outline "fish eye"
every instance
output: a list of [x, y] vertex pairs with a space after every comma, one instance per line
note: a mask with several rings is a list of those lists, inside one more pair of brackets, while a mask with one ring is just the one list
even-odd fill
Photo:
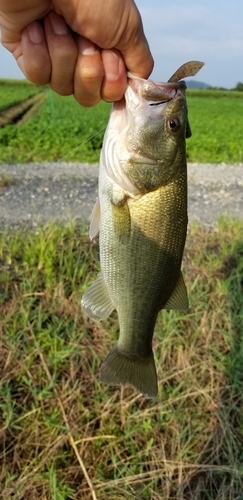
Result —
[[181, 125], [179, 119], [177, 118], [170, 118], [167, 123], [168, 128], [173, 132], [177, 132], [180, 128]]

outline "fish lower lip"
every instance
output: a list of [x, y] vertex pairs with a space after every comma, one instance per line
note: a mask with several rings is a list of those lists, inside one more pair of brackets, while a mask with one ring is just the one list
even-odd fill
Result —
[[171, 100], [172, 100], [172, 98], [164, 101], [161, 101], [157, 102], [149, 103], [150, 106], [156, 106], [167, 103]]

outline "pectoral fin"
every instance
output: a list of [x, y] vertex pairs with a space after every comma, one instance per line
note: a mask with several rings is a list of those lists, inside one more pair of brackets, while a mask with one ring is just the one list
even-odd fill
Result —
[[116, 237], [119, 238], [120, 242], [124, 245], [128, 240], [130, 236], [131, 230], [131, 220], [129, 208], [128, 203], [126, 198], [125, 197], [123, 201], [120, 205], [112, 203], [112, 211], [114, 230], [116, 234]]
[[192, 135], [192, 133], [189, 121], [187, 119], [186, 130], [186, 138], [190, 138]]
[[89, 235], [91, 240], [97, 235], [99, 231], [100, 221], [100, 206], [99, 199], [97, 199], [93, 208], [91, 215], [90, 226]]
[[168, 310], [170, 309], [173, 310], [184, 311], [188, 311], [189, 307], [188, 297], [186, 288], [183, 277], [181, 271], [179, 277], [179, 278], [173, 291], [169, 299], [165, 305], [164, 304], [163, 308]]
[[114, 305], [111, 300], [108, 290], [103, 277], [102, 273], [99, 273], [95, 281], [91, 285], [85, 292], [82, 298], [81, 302], [81, 306], [85, 313], [92, 319], [99, 321], [109, 316], [114, 309]]

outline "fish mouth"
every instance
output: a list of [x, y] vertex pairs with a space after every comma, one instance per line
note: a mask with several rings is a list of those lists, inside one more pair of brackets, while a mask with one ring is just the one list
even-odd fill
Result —
[[186, 85], [184, 81], [176, 82], [169, 82], [165, 83], [159, 82], [154, 82], [150, 80], [146, 80], [136, 77], [131, 77], [129, 73], [128, 78], [128, 85], [132, 91], [135, 99], [135, 101], [143, 99], [149, 106], [158, 106], [166, 104], [175, 98], [180, 95], [185, 95]]
[[176, 82], [154, 82], [150, 80], [146, 80], [132, 75], [128, 72], [128, 82], [126, 91], [124, 97], [120, 101], [116, 101], [113, 105], [112, 126], [115, 131], [115, 135], [117, 136], [124, 132], [130, 125], [132, 120], [134, 120], [134, 116], [141, 117], [144, 113], [148, 116], [154, 117], [160, 115], [162, 119], [166, 112], [167, 106], [172, 106], [172, 103], [181, 99], [185, 100], [186, 85], [184, 81]]
[[165, 104], [170, 101], [172, 101], [172, 98], [173, 100], [175, 96], [173, 97], [168, 98], [170, 99], [164, 99], [163, 101], [149, 102], [148, 105], [151, 106], [160, 106], [161, 104]]
[[152, 100], [152, 102], [151, 103], [151, 99], [144, 98], [144, 100], [147, 106], [154, 107], [164, 106], [165, 105], [172, 101], [176, 101], [178, 98], [179, 100], [185, 96], [184, 91], [183, 93], [184, 87], [181, 88], [183, 88], [182, 92], [180, 88], [178, 89], [174, 89], [173, 93], [164, 96], [158, 100]]

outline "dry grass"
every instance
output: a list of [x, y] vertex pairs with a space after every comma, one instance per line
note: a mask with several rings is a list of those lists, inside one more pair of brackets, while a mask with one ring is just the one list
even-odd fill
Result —
[[217, 232], [210, 232], [194, 229], [189, 236], [184, 261], [184, 272], [189, 292], [191, 307], [189, 314], [162, 311], [157, 322], [154, 343], [159, 380], [159, 397], [153, 401], [147, 400], [129, 388], [115, 389], [100, 385], [97, 374], [101, 363], [118, 333], [118, 327], [115, 314], [106, 322], [95, 323], [82, 316], [79, 303], [83, 291], [98, 269], [96, 245], [90, 243], [77, 226], [57, 227], [49, 225], [35, 232], [5, 232], [0, 235], [0, 433], [0, 481], [3, 499], [30, 500], [117, 500], [121, 499], [230, 500], [242, 499], [243, 485], [243, 346], [243, 222], [220, 222]]
[[2, 174], [4, 175], [0, 175], [0, 189], [4, 187], [8, 187], [14, 185], [15, 183], [15, 181], [13, 177], [12, 176], [7, 174]]

